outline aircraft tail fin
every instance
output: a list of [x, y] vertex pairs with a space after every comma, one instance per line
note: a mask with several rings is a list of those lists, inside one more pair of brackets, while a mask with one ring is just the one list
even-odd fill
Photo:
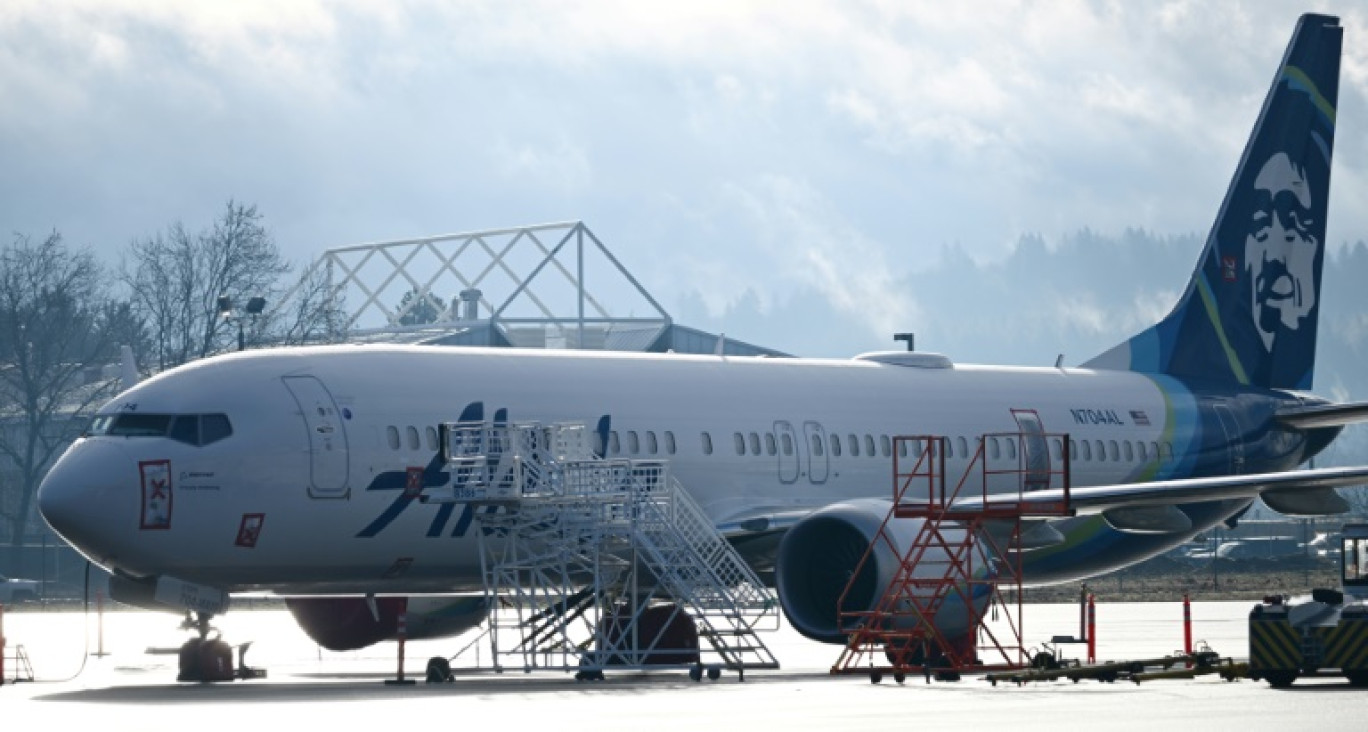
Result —
[[1337, 17], [1308, 14], [1301, 16], [1224, 199], [1188, 288], [1172, 312], [1157, 324], [1084, 364], [1088, 367], [1160, 373], [1196, 379], [1271, 388], [1309, 389], [1312, 383], [1338, 87], [1342, 31]]
[[120, 366], [120, 390], [126, 390], [139, 383], [140, 379], [134, 355], [130, 346], [123, 344], [120, 348], [121, 361]]

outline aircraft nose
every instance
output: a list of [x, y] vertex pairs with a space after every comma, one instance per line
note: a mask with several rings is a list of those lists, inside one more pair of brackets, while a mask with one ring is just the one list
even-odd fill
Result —
[[68, 449], [50, 470], [39, 487], [37, 498], [39, 512], [52, 529], [83, 553], [101, 563], [114, 552], [108, 527], [117, 524], [119, 517], [110, 514], [129, 501], [120, 500], [120, 496], [132, 493], [135, 487], [127, 484], [136, 473], [131, 457], [119, 446], [108, 441], [79, 440]]

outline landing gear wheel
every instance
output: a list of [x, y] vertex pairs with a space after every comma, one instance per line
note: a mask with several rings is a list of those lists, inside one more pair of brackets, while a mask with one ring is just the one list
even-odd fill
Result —
[[715, 665], [707, 668], [707, 676], [710, 681], [715, 681], [719, 679], [721, 675], [721, 669]]
[[696, 682], [701, 681], [703, 674], [703, 670], [701, 665], [695, 665], [690, 668], [688, 672], [690, 679]]
[[227, 643], [219, 639], [192, 638], [182, 646], [179, 653], [179, 671], [177, 680], [183, 682], [201, 682], [232, 681], [235, 677], [232, 660], [232, 649]]
[[882, 682], [883, 676], [882, 672], [878, 671], [870, 671], [870, 680], [872, 684], [878, 684]]
[[426, 683], [434, 683], [450, 682], [453, 681], [449, 660], [443, 657], [433, 657], [429, 659], [426, 668]]
[[[905, 674], [901, 672], [895, 672], [893, 675], [893, 679], [896, 683], [901, 685], [905, 682], [906, 678]], [[996, 685], [995, 681], [993, 685]]]

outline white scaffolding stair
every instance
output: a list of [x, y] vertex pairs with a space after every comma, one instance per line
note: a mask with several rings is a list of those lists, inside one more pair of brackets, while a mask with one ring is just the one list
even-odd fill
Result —
[[441, 426], [448, 466], [458, 476], [449, 494], [427, 494], [425, 501], [466, 500], [478, 504], [480, 551], [486, 590], [493, 608], [490, 637], [495, 666], [575, 670], [594, 678], [605, 668], [688, 666], [696, 679], [706, 666], [714, 679], [720, 667], [737, 670], [779, 667], [756, 631], [778, 629], [778, 609], [774, 597], [669, 472], [667, 460], [606, 460], [593, 456], [584, 425], [493, 424], [457, 422]]

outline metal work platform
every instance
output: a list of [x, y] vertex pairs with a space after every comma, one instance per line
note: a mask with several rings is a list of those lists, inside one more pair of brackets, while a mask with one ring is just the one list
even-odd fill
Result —
[[[957, 679], [961, 672], [1021, 669], [1030, 662], [1022, 640], [1021, 543], [1023, 520], [1058, 518], [1070, 515], [1068, 436], [1031, 431], [982, 435], [963, 476], [953, 488], [947, 487], [945, 465], [947, 438], [939, 436], [895, 437], [893, 502], [887, 516], [858, 565], [838, 603], [840, 629], [849, 638], [831, 673], [868, 673], [876, 683], [887, 673], [899, 682], [912, 673], [933, 673], [945, 680]], [[867, 578], [866, 568], [875, 552], [898, 559], [872, 610], [846, 610], [846, 598]], [[1061, 486], [1064, 498], [1057, 504], [1041, 506], [1021, 500], [1025, 492]], [[983, 621], [997, 609], [1004, 615], [1008, 630], [1000, 637]], [[1051, 461], [1048, 442], [1053, 437], [1063, 448], [1058, 461]], [[980, 499], [975, 508], [964, 508], [955, 503], [960, 497]], [[1014, 600], [1005, 599], [1003, 588], [1013, 589]]]
[[441, 426], [447, 465], [459, 478], [451, 496], [425, 495], [426, 500], [469, 501], [477, 505], [481, 562], [486, 592], [493, 611], [489, 636], [495, 668], [577, 670], [579, 679], [600, 679], [605, 668], [688, 667], [692, 676], [717, 678], [722, 668], [739, 671], [779, 667], [756, 631], [778, 629], [779, 615], [775, 599], [668, 470], [668, 461], [604, 460], [590, 450], [590, 434], [583, 425], [500, 424], [485, 422], [455, 422]]

